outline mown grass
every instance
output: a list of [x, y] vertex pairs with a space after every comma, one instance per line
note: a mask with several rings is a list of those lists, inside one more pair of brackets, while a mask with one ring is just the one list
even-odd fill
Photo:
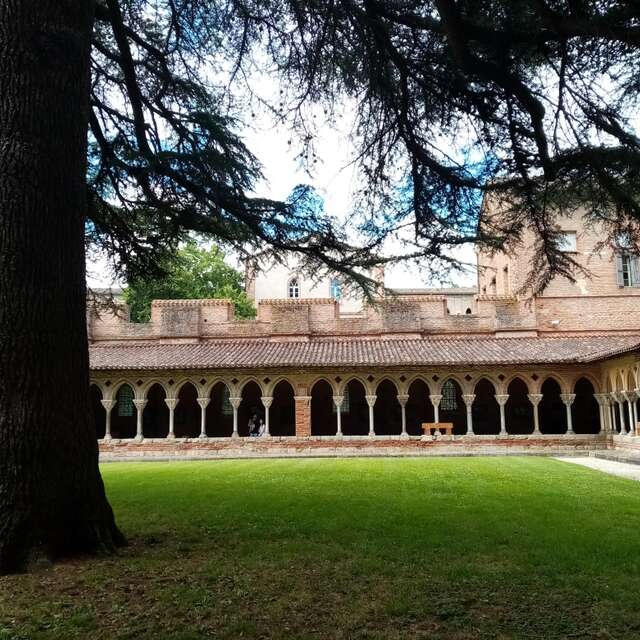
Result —
[[261, 460], [169, 463], [122, 463], [103, 465], [109, 498], [132, 545], [116, 557], [35, 566], [29, 574], [0, 578], [0, 640], [70, 638], [122, 639], [283, 638], [640, 638], [640, 484], [553, 460], [538, 458], [470, 458], [462, 459]]

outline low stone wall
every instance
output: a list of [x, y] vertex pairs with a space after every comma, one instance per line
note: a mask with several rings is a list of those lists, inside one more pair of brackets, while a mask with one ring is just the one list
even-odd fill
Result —
[[100, 441], [100, 460], [105, 461], [133, 459], [137, 460], [255, 458], [296, 457], [434, 456], [527, 455], [587, 455], [591, 452], [611, 448], [611, 438], [605, 435], [575, 435], [509, 436], [459, 436], [417, 437], [378, 436], [371, 438], [364, 436], [333, 436], [250, 438], [158, 439]]

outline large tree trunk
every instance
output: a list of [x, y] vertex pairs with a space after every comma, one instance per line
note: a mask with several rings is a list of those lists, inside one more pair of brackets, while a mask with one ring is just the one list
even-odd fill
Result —
[[20, 568], [32, 549], [39, 548], [54, 556], [95, 551], [124, 543], [107, 500], [98, 467], [98, 452], [89, 399], [88, 347], [85, 315], [84, 218], [86, 210], [86, 147], [93, 3], [89, 0], [0, 0], [0, 573]]

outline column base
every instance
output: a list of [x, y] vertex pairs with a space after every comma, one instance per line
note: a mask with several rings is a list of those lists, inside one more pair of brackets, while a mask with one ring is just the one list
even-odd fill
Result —
[[199, 435], [199, 439], [206, 439], [209, 437], [205, 434], [207, 433], [202, 433]]
[[174, 433], [170, 433], [167, 435], [167, 439], [169, 440], [173, 440], [175, 439], [175, 435]]

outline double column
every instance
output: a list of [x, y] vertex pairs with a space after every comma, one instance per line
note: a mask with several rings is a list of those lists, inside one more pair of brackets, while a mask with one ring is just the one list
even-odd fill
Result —
[[627, 403], [628, 416], [629, 420], [629, 429], [628, 434], [631, 436], [635, 436], [636, 432], [637, 416], [636, 405], [636, 401], [638, 396], [636, 391], [625, 391], [621, 393]]

